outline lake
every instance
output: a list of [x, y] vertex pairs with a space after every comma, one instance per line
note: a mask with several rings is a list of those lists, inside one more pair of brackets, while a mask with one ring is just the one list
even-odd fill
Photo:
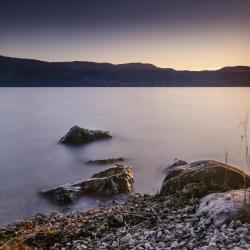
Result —
[[[111, 158], [123, 156], [126, 160], [126, 164], [134, 166], [135, 176], [135, 192], [154, 193], [159, 189], [164, 176], [160, 169], [170, 161], [177, 158], [189, 161], [204, 159], [213, 159], [225, 162], [225, 151], [229, 153], [228, 159], [229, 163], [244, 168], [244, 162], [243, 149], [241, 143], [241, 133], [239, 127], [239, 116], [243, 117], [250, 108], [250, 88], [0, 88], [0, 224], [8, 223], [40, 212], [44, 213], [60, 209], [39, 195], [40, 190], [73, 181], [88, 178], [94, 173], [105, 168], [104, 166], [86, 165], [87, 160]], [[109, 130], [114, 137], [112, 140], [102, 141], [75, 148], [59, 145], [58, 141], [74, 124], [85, 128]], [[85, 210], [99, 205], [99, 200], [87, 198], [79, 201], [71, 208]]]

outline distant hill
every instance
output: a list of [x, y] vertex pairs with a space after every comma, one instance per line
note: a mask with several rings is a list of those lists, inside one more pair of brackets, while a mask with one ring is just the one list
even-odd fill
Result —
[[160, 68], [150, 64], [136, 63], [120, 64], [100, 63], [80, 61], [66, 62], [50, 62], [28, 59], [24, 59], [0, 56], [0, 87], [24, 87], [28, 86], [35, 87], [71, 87], [98, 86], [107, 87], [111, 86], [126, 87], [137, 87], [144, 86], [148, 87], [161, 86], [197, 86], [201, 87], [210, 86], [250, 86], [250, 67], [245, 66], [227, 67], [213, 71], [179, 71], [168, 68]]

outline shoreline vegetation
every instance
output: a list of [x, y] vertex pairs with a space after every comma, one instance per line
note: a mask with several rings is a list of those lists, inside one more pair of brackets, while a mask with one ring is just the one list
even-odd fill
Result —
[[[0, 228], [0, 249], [28, 250], [51, 249], [61, 250], [78, 249], [106, 249], [161, 250], [166, 249], [199, 250], [230, 249], [235, 250], [250, 249], [250, 219], [249, 215], [250, 201], [250, 175], [230, 165], [211, 160], [206, 160], [191, 162], [176, 159], [169, 163], [161, 170], [165, 177], [158, 193], [153, 195], [133, 193], [133, 167], [119, 164], [96, 173], [89, 179], [62, 185], [42, 192], [47, 198], [61, 205], [67, 205], [76, 202], [81, 196], [88, 195], [105, 196], [110, 198], [99, 207], [86, 212], [76, 211], [66, 214], [55, 212], [48, 214], [38, 214], [31, 218]], [[87, 144], [97, 140], [111, 139], [112, 137], [108, 131], [84, 129], [74, 125], [59, 142], [71, 147]], [[110, 163], [114, 164], [113, 159]]]

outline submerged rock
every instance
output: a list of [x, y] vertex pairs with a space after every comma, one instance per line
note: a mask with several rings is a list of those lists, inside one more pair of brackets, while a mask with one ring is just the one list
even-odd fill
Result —
[[[219, 225], [228, 222], [232, 219], [245, 219], [245, 208], [247, 207], [249, 211], [250, 201], [250, 189], [241, 189], [239, 190], [232, 190], [227, 192], [211, 194], [201, 199], [200, 204], [196, 212], [198, 216], [205, 216], [210, 219], [211, 219], [214, 224]], [[244, 205], [246, 200], [246, 206]]]
[[57, 202], [63, 204], [71, 203], [78, 198], [83, 195], [112, 196], [118, 194], [125, 194], [131, 192], [133, 189], [133, 174], [132, 167], [115, 166], [117, 167], [110, 168], [100, 172], [93, 175], [91, 179], [89, 179], [61, 186], [47, 190], [42, 191], [42, 193], [52, 200]]
[[[234, 167], [216, 161], [209, 160], [205, 161], [198, 161], [185, 165], [172, 167], [171, 170], [167, 174], [163, 182], [160, 193], [161, 195], [165, 195], [176, 194], [185, 195], [191, 197], [197, 197], [199, 198], [211, 193], [228, 191], [228, 190], [244, 188], [244, 172]], [[250, 177], [247, 175], [245, 175], [246, 179], [246, 187], [250, 186]]]
[[79, 145], [88, 143], [93, 141], [107, 139], [112, 138], [112, 137], [108, 131], [96, 130], [91, 130], [83, 128], [77, 126], [73, 126], [67, 133], [66, 135], [62, 137], [59, 141], [59, 143], [64, 144], [75, 145]]
[[124, 160], [124, 158], [122, 157], [120, 157], [118, 158], [101, 159], [95, 160], [90, 160], [85, 163], [89, 164], [104, 165], [113, 164], [119, 162], [123, 162]]

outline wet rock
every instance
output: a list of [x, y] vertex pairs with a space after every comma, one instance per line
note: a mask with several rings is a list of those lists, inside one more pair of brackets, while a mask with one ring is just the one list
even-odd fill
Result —
[[177, 167], [179, 167], [184, 166], [188, 164], [187, 162], [183, 160], [175, 159], [175, 160], [170, 162], [165, 166], [162, 168], [160, 169], [163, 171], [167, 174], [170, 174], [172, 171], [173, 170]]
[[104, 165], [112, 164], [122, 162], [124, 161], [124, 158], [123, 157], [120, 157], [116, 158], [102, 159], [94, 160], [90, 160], [85, 163], [89, 164]]
[[[216, 161], [209, 160], [205, 161], [198, 161], [185, 165], [172, 167], [171, 170], [167, 174], [163, 182], [160, 192], [161, 195], [166, 195], [177, 194], [184, 195], [188, 197], [203, 197], [208, 194], [216, 192], [222, 192], [227, 191], [233, 189], [239, 189], [244, 187], [244, 172], [234, 167]], [[247, 187], [250, 186], [250, 176], [246, 175], [246, 183]]]
[[98, 178], [109, 177], [114, 175], [123, 173], [125, 172], [126, 174], [131, 176], [132, 179], [132, 168], [130, 167], [126, 167], [126, 168], [122, 165], [116, 165], [115, 167], [109, 168], [106, 169], [94, 174], [93, 176], [92, 174], [92, 178]]
[[110, 168], [100, 172], [93, 175], [91, 179], [81, 181], [70, 184], [68, 184], [54, 188], [42, 191], [41, 193], [46, 196], [52, 200], [61, 204], [71, 203], [79, 197], [83, 195], [89, 195], [112, 196], [118, 194], [123, 194], [130, 193], [133, 189], [133, 174], [132, 167], [127, 167], [115, 166], [117, 167]]
[[[214, 224], [219, 225], [229, 221], [236, 218], [239, 219], [244, 219], [245, 215], [245, 194], [246, 196], [246, 203], [248, 208], [250, 205], [250, 189], [246, 190], [243, 189], [239, 190], [234, 190], [223, 193], [219, 193], [211, 194], [201, 199], [200, 204], [197, 210], [197, 215], [200, 216], [204, 215], [212, 220]], [[239, 227], [238, 231], [241, 229]]]
[[64, 144], [75, 145], [79, 145], [88, 143], [93, 141], [107, 139], [112, 138], [112, 137], [108, 131], [96, 130], [91, 130], [83, 128], [77, 126], [73, 126], [67, 133], [66, 135], [62, 137], [59, 141], [59, 143]]

